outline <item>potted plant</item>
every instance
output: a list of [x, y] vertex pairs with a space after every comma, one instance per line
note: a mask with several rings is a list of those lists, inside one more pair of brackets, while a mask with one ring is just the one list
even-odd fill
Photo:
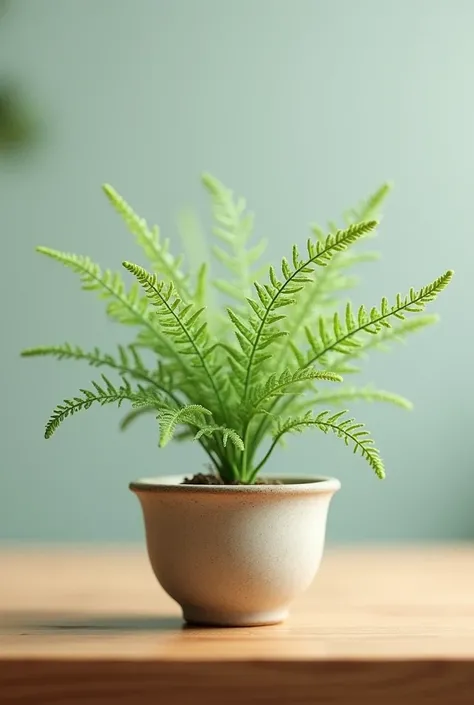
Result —
[[[65, 418], [96, 405], [131, 403], [131, 409], [122, 422], [123, 429], [141, 415], [152, 413], [158, 418], [160, 447], [175, 439], [195, 439], [209, 458], [209, 471], [204, 473], [185, 467], [183, 474], [137, 480], [129, 486], [138, 495], [144, 514], [148, 551], [153, 570], [164, 589], [179, 603], [188, 622], [231, 626], [266, 624], [284, 620], [292, 599], [311, 584], [322, 556], [328, 504], [340, 485], [337, 479], [312, 475], [311, 463], [301, 472], [290, 472], [283, 478], [261, 475], [279, 444], [289, 433], [312, 429], [335, 435], [363, 457], [379, 479], [385, 474], [381, 457], [364, 425], [354, 420], [339, 405], [357, 399], [409, 405], [401, 396], [375, 389], [346, 386], [342, 379], [369, 350], [405, 336], [433, 322], [434, 317], [419, 314], [448, 284], [453, 274], [449, 270], [428, 285], [368, 309], [347, 304], [341, 313], [333, 311], [335, 296], [353, 283], [346, 273], [354, 263], [373, 258], [373, 253], [351, 251], [355, 243], [375, 233], [377, 212], [388, 190], [387, 184], [346, 216], [343, 229], [330, 224], [328, 234], [315, 225], [304, 249], [295, 246], [278, 268], [270, 266], [254, 283], [254, 266], [263, 253], [265, 242], [248, 247], [253, 224], [244, 202], [211, 176], [205, 175], [202, 182], [210, 195], [219, 245], [212, 252], [232, 276], [214, 283], [219, 290], [234, 300], [223, 313], [209, 303], [207, 260], [192, 274], [183, 273], [180, 257], [174, 257], [156, 227], [151, 229], [108, 184], [104, 192], [148, 257], [151, 273], [128, 261], [123, 263], [126, 275], [135, 282], [128, 285], [119, 273], [101, 269], [88, 258], [41, 247], [37, 251], [62, 263], [79, 275], [84, 289], [96, 292], [106, 303], [108, 317], [136, 330], [130, 346], [118, 346], [116, 354], [88, 351], [70, 344], [24, 350], [25, 357], [44, 356], [85, 361], [94, 367], [109, 368], [121, 378], [116, 382], [105, 376], [55, 408], [46, 426], [45, 437], [50, 438]], [[156, 360], [151, 367], [144, 362], [143, 351]]]

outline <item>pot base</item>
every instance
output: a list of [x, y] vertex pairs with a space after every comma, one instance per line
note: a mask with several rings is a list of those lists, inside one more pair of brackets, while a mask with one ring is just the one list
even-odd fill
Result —
[[183, 619], [190, 625], [200, 626], [229, 627], [249, 627], [264, 626], [281, 623], [288, 617], [288, 609], [281, 609], [277, 610], [245, 613], [234, 613], [220, 612], [208, 609], [191, 606], [183, 607]]

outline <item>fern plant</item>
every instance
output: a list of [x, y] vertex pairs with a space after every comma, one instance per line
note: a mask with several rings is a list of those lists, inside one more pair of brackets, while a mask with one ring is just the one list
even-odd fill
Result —
[[[340, 406], [356, 400], [391, 403], [409, 409], [409, 401], [390, 391], [344, 384], [343, 375], [354, 374], [369, 351], [388, 345], [434, 322], [436, 317], [422, 312], [451, 281], [450, 269], [428, 285], [367, 308], [362, 305], [356, 308], [349, 302], [332, 310], [341, 295], [356, 282], [350, 272], [357, 263], [376, 259], [376, 252], [357, 252], [356, 243], [375, 234], [380, 207], [390, 188], [386, 184], [355, 208], [346, 213], [341, 228], [330, 222], [327, 232], [315, 225], [304, 249], [294, 245], [288, 258], [283, 258], [278, 268], [271, 266], [255, 277], [266, 242], [250, 243], [254, 221], [243, 199], [238, 199], [216, 179], [206, 174], [202, 180], [211, 200], [215, 234], [219, 241], [211, 251], [231, 276], [212, 283], [230, 302], [218, 311], [208, 305], [208, 262], [204, 262], [192, 276], [184, 271], [182, 257], [170, 254], [169, 241], [162, 239], [158, 227], [150, 227], [109, 184], [104, 186], [105, 194], [146, 255], [150, 271], [125, 260], [124, 274], [103, 270], [88, 258], [39, 246], [38, 252], [59, 262], [78, 275], [84, 290], [92, 291], [105, 301], [108, 317], [134, 329], [129, 346], [118, 346], [114, 354], [85, 349], [69, 343], [23, 350], [24, 357], [48, 356], [81, 361], [119, 376], [114, 382], [102, 372], [99, 379], [56, 407], [46, 426], [45, 436], [49, 439], [67, 417], [96, 405], [128, 403], [131, 407], [121, 422], [124, 429], [144, 414], [154, 414], [158, 422], [160, 447], [174, 439], [195, 439], [207, 454], [214, 474], [226, 483], [253, 483], [285, 435], [311, 428], [336, 435], [365, 459], [379, 479], [386, 475], [381, 457], [364, 425], [354, 419]], [[156, 361], [152, 367], [144, 363], [144, 352]]]

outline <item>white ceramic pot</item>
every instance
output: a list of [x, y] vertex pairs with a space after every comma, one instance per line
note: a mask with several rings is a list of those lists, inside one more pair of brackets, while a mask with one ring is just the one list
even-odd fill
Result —
[[185, 620], [190, 623], [225, 626], [249, 626], [276, 623], [286, 618], [291, 601], [310, 586], [318, 569], [323, 551], [328, 507], [332, 496], [340, 487], [339, 481], [331, 478], [277, 478], [284, 484], [224, 486], [182, 485], [183, 476], [169, 476], [133, 482], [129, 487], [138, 496], [143, 510], [148, 553], [154, 573], [165, 591], [180, 604]]

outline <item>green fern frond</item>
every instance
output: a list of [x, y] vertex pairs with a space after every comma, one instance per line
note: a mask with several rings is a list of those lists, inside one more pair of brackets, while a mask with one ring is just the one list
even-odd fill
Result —
[[195, 271], [201, 262], [209, 263], [210, 257], [210, 250], [207, 235], [204, 227], [197, 212], [193, 209], [189, 208], [182, 208], [178, 214], [177, 219], [177, 228], [188, 265], [188, 269]]
[[388, 403], [410, 411], [413, 407], [411, 401], [402, 396], [385, 390], [376, 389], [370, 386], [361, 387], [342, 386], [341, 388], [317, 393], [315, 396], [304, 396], [295, 394], [290, 397], [285, 398], [281, 404], [272, 407], [273, 411], [268, 417], [263, 419], [256, 431], [254, 443], [258, 445], [268, 432], [274, 419], [285, 415], [297, 416], [317, 406], [326, 406], [331, 405], [336, 407], [352, 402], [364, 401], [370, 403], [378, 402]]
[[[411, 410], [413, 407], [412, 403], [404, 397], [395, 393], [384, 390], [377, 389], [370, 386], [360, 387], [344, 386], [343, 388], [321, 392], [316, 395], [301, 402], [301, 410], [316, 405], [337, 405], [355, 401], [390, 403], [406, 410]], [[296, 409], [293, 405], [291, 412], [296, 414]]]
[[335, 254], [330, 267], [325, 267], [314, 279], [312, 284], [308, 284], [300, 293], [293, 308], [291, 317], [286, 319], [284, 324], [287, 337], [283, 339], [275, 364], [277, 368], [283, 364], [287, 364], [292, 355], [292, 347], [298, 348], [304, 340], [304, 326], [311, 326], [312, 322], [317, 319], [325, 309], [335, 303], [339, 294], [343, 291], [351, 288], [357, 283], [357, 279], [344, 275], [343, 271], [347, 268], [355, 266], [363, 262], [370, 262], [378, 259], [378, 253], [374, 252], [355, 253], [348, 251]]
[[140, 289], [137, 283], [127, 291], [120, 274], [109, 270], [102, 271], [100, 266], [87, 257], [58, 251], [50, 248], [39, 246], [36, 251], [61, 263], [78, 275], [84, 290], [96, 292], [99, 297], [107, 301], [107, 314], [113, 319], [121, 324], [138, 326], [140, 330], [139, 337], [143, 335], [147, 345], [164, 358], [176, 358], [176, 353], [167, 337], [162, 335], [151, 319], [148, 300], [146, 296], [140, 296]]
[[113, 303], [113, 309], [109, 306], [108, 313], [120, 323], [149, 326], [147, 318], [148, 304], [146, 297], [139, 297], [139, 286], [134, 286], [128, 293], [120, 273], [109, 270], [102, 271], [99, 265], [95, 263], [88, 257], [58, 251], [47, 247], [40, 246], [36, 248], [38, 252], [61, 263], [79, 275], [83, 290], [96, 291], [99, 297]]
[[219, 375], [220, 367], [215, 364], [215, 347], [211, 345], [207, 328], [207, 323], [203, 318], [203, 308], [198, 308], [193, 304], [186, 304], [179, 296], [172, 282], [166, 284], [162, 281], [158, 281], [156, 275], [149, 274], [142, 267], [125, 261], [122, 265], [134, 275], [142, 286], [155, 309], [161, 330], [171, 339], [175, 347], [182, 356], [188, 356], [193, 365], [195, 382], [202, 386], [202, 379], [195, 370], [201, 371], [207, 380], [207, 383], [213, 391], [221, 416], [225, 418], [225, 409], [221, 395], [221, 389], [225, 387], [224, 380]]
[[[412, 318], [399, 321], [392, 321], [392, 327], [381, 330], [377, 336], [370, 336], [360, 341], [360, 346], [349, 351], [342, 357], [337, 354], [331, 355], [331, 362], [324, 364], [325, 369], [336, 372], [342, 375], [356, 373], [360, 371], [359, 367], [352, 365], [347, 361], [364, 358], [370, 350], [388, 351], [391, 343], [404, 342], [407, 336], [439, 321], [439, 316], [435, 314], [426, 314]], [[296, 344], [291, 343], [290, 348], [295, 362], [301, 367], [308, 363], [312, 358], [311, 350], [307, 353], [302, 353]]]
[[348, 225], [355, 222], [359, 222], [362, 220], [375, 219], [379, 220], [381, 207], [392, 189], [392, 185], [389, 181], [381, 185], [378, 189], [367, 198], [361, 201], [357, 206], [347, 210], [344, 214], [344, 220]]
[[231, 274], [231, 281], [218, 279], [213, 282], [217, 289], [244, 304], [246, 297], [250, 295], [254, 273], [253, 267], [265, 250], [268, 243], [263, 239], [250, 249], [246, 247], [253, 231], [253, 215], [246, 211], [246, 203], [244, 199], [234, 199], [233, 192], [214, 177], [209, 174], [203, 174], [202, 182], [211, 198], [213, 216], [216, 224], [212, 232], [228, 247], [228, 251], [217, 245], [213, 246], [212, 251], [217, 260], [223, 264]]
[[[335, 254], [331, 266], [322, 271], [314, 281], [313, 285], [306, 288], [299, 297], [288, 328], [288, 339], [298, 344], [302, 341], [298, 338], [305, 325], [311, 326], [313, 321], [327, 308], [336, 304], [341, 293], [350, 289], [358, 282], [358, 278], [347, 274], [347, 271], [362, 263], [372, 262], [379, 259], [379, 252], [369, 251], [357, 253], [350, 251]], [[343, 215], [346, 226], [364, 221], [380, 219], [380, 207], [391, 189], [391, 184], [385, 183], [366, 199]], [[324, 230], [317, 225], [312, 225], [313, 236], [322, 241], [326, 235]], [[286, 361], [290, 352], [287, 345], [283, 345], [281, 355]], [[331, 232], [336, 232], [337, 226], [333, 223], [330, 228]], [[373, 229], [366, 237], [373, 236], [377, 232]]]
[[205, 424], [204, 418], [207, 416], [212, 416], [212, 412], [201, 405], [197, 404], [191, 404], [186, 406], [174, 409], [166, 408], [159, 410], [158, 416], [160, 427], [160, 439], [159, 443], [160, 447], [165, 447], [172, 439], [177, 425], [182, 424], [191, 425], [201, 429]]
[[417, 313], [423, 311], [426, 305], [435, 299], [440, 292], [447, 286], [452, 277], [452, 270], [448, 271], [425, 287], [417, 291], [412, 288], [407, 296], [397, 295], [395, 303], [391, 307], [384, 296], [379, 308], [373, 307], [369, 313], [362, 305], [355, 316], [350, 303], [347, 304], [344, 318], [342, 320], [337, 312], [330, 327], [321, 317], [317, 338], [310, 330], [306, 329], [307, 338], [312, 351], [306, 364], [313, 364], [319, 360], [323, 365], [327, 354], [333, 351], [344, 354], [349, 354], [362, 345], [358, 337], [360, 333], [376, 335], [385, 328], [391, 328], [393, 319], [404, 320], [407, 313]]
[[255, 374], [260, 366], [269, 356], [266, 350], [275, 341], [287, 333], [275, 325], [286, 316], [280, 312], [283, 308], [294, 304], [296, 295], [302, 290], [305, 285], [312, 282], [311, 276], [316, 266], [325, 267], [336, 252], [342, 251], [376, 226], [376, 222], [372, 221], [351, 226], [343, 231], [328, 235], [324, 243], [307, 240], [307, 255], [303, 258], [300, 254], [298, 248], [294, 245], [291, 265], [283, 258], [281, 266], [282, 280], [279, 279], [273, 267], [269, 271], [269, 283], [264, 286], [254, 282], [259, 301], [249, 298], [248, 302], [255, 316], [250, 318], [249, 324], [245, 323], [229, 310], [229, 314], [234, 325], [237, 339], [242, 349], [241, 353], [237, 352], [233, 357], [236, 380], [242, 384], [242, 398], [246, 403], [250, 387], [254, 384]]
[[233, 429], [224, 426], [214, 425], [208, 425], [200, 428], [194, 437], [197, 440], [204, 436], [207, 437], [211, 437], [214, 433], [218, 433], [222, 435], [222, 442], [225, 449], [229, 440], [230, 440], [237, 449], [244, 452], [244, 442], [237, 432]]
[[46, 426], [45, 433], [45, 438], [49, 439], [65, 419], [81, 410], [89, 409], [93, 404], [97, 403], [101, 405], [112, 403], [117, 403], [119, 407], [126, 400], [137, 403], [146, 401], [158, 408], [167, 408], [165, 402], [157, 395], [149, 395], [143, 390], [134, 391], [128, 381], [124, 379], [122, 385], [117, 387], [104, 375], [102, 375], [103, 384], [92, 382], [94, 390], [81, 389], [80, 391], [82, 396], [77, 396], [71, 399], [67, 399], [55, 408]]
[[[426, 327], [435, 324], [440, 320], [438, 314], [423, 314], [414, 318], [392, 321], [392, 327], [381, 330], [378, 335], [368, 336], [364, 339], [360, 340], [360, 345], [350, 350], [342, 357], [337, 353], [330, 356], [331, 362], [323, 366], [327, 369], [342, 374], [346, 374], [359, 372], [359, 368], [348, 364], [348, 360], [357, 360], [366, 357], [371, 350], [388, 351], [391, 344], [397, 342], [401, 343], [405, 341], [408, 335], [422, 330]], [[311, 354], [310, 352], [307, 359], [311, 359]]]
[[135, 349], [126, 347], [119, 345], [117, 358], [107, 353], [102, 353], [99, 348], [95, 348], [91, 351], [84, 351], [80, 346], [68, 344], [67, 342], [61, 345], [51, 346], [43, 346], [25, 349], [20, 353], [24, 357], [53, 357], [58, 360], [70, 359], [86, 361], [90, 366], [97, 367], [107, 366], [123, 374], [129, 374], [134, 377], [147, 381], [152, 385], [154, 382], [150, 374], [146, 369], [139, 355]]
[[156, 275], [150, 274], [140, 266], [129, 262], [123, 262], [124, 267], [135, 276], [144, 289], [149, 300], [155, 308], [160, 327], [172, 338], [181, 354], [196, 357], [200, 365], [205, 366], [205, 359], [208, 349], [207, 323], [202, 318], [204, 308], [198, 308], [192, 304], [186, 304], [179, 296], [172, 282], [167, 284], [163, 281], [158, 281]]
[[325, 433], [331, 432], [345, 441], [346, 445], [352, 444], [354, 453], [359, 452], [381, 480], [385, 477], [385, 471], [379, 452], [369, 434], [365, 429], [364, 424], [356, 422], [353, 418], [344, 418], [346, 411], [341, 411], [334, 414], [326, 410], [316, 416], [310, 411], [302, 416], [288, 419], [278, 424], [270, 450], [253, 473], [256, 474], [267, 460], [274, 447], [285, 434], [292, 432], [301, 432], [307, 428], [314, 426]]
[[194, 282], [195, 287], [191, 286], [192, 292], [191, 300], [199, 307], [205, 306], [213, 314], [209, 318], [212, 325], [217, 317], [223, 317], [216, 304], [215, 294], [210, 285], [210, 248], [206, 234], [197, 214], [192, 209], [183, 209], [178, 216], [178, 229], [184, 248], [190, 276]]
[[164, 393], [176, 403], [179, 401], [173, 391], [174, 387], [172, 371], [168, 365], [165, 369], [160, 362], [155, 371], [151, 371], [146, 368], [136, 348], [132, 346], [118, 346], [118, 353], [116, 357], [107, 353], [102, 353], [97, 347], [90, 351], [85, 351], [79, 346], [66, 343], [56, 346], [45, 346], [26, 349], [21, 352], [22, 357], [53, 357], [58, 360], [71, 359], [87, 362], [90, 366], [99, 368], [105, 366], [115, 370], [122, 375], [128, 375], [135, 379], [146, 382]]
[[205, 307], [207, 299], [207, 295], [208, 269], [207, 263], [203, 263], [200, 267], [197, 274], [197, 278], [195, 291], [192, 298], [198, 308]]
[[258, 413], [265, 403], [274, 398], [293, 393], [297, 384], [317, 380], [336, 382], [342, 382], [342, 376], [325, 370], [316, 370], [310, 366], [293, 372], [289, 369], [285, 369], [281, 374], [274, 373], [269, 376], [265, 384], [256, 386], [252, 391], [249, 400], [249, 405], [252, 415]]
[[160, 278], [173, 282], [180, 295], [187, 299], [192, 298], [188, 282], [188, 277], [181, 271], [182, 257], [174, 257], [169, 251], [169, 239], [161, 240], [158, 225], [150, 229], [145, 219], [137, 215], [132, 208], [118, 192], [111, 185], [103, 184], [103, 190], [112, 206], [121, 217], [129, 230], [135, 237], [138, 244], [142, 249], [150, 264], [151, 268]]

